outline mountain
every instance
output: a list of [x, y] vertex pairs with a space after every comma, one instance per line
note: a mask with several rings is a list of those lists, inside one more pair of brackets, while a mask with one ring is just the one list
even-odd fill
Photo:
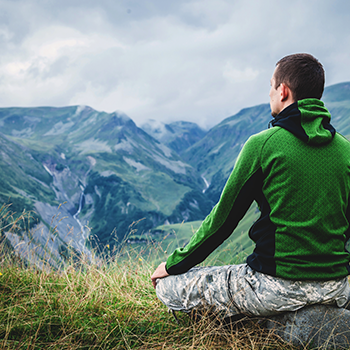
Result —
[[[166, 228], [168, 224], [187, 222], [190, 228], [192, 221], [203, 220], [217, 201], [242, 147], [250, 135], [266, 129], [271, 118], [269, 104], [263, 104], [244, 109], [215, 126], [206, 133], [193, 123], [177, 122], [169, 124], [151, 123], [141, 129], [126, 115], [119, 112], [111, 113], [99, 112], [87, 106], [20, 108], [0, 108], [0, 179], [2, 183], [0, 194], [0, 203], [11, 203], [11, 210], [20, 214], [23, 209], [31, 213], [31, 221], [22, 224], [22, 232], [5, 232], [7, 238], [21, 255], [36, 262], [44, 258], [53, 266], [58, 266], [75, 254], [84, 252], [89, 255], [88, 246], [100, 249], [117, 247], [128, 233], [131, 242], [143, 242], [148, 237], [156, 235], [155, 227], [163, 227], [156, 240], [169, 233]], [[343, 83], [326, 88], [323, 99], [332, 114], [332, 123], [340, 133], [350, 136], [350, 83]], [[259, 214], [253, 206], [244, 225], [244, 230]], [[248, 247], [247, 234], [243, 230], [240, 234], [242, 245], [247, 252]], [[189, 239], [183, 232], [183, 241]], [[238, 245], [234, 241], [229, 247]]]
[[205, 136], [206, 132], [194, 123], [183, 121], [178, 121], [168, 124], [157, 121], [151, 119], [144, 123], [141, 127], [143, 130], [156, 139], [161, 143], [166, 145], [180, 155], [182, 155], [185, 150], [200, 140]]
[[[183, 161], [175, 151], [160, 143], [135, 125], [133, 121], [124, 114], [99, 112], [84, 106], [74, 106], [59, 108], [45, 107], [31, 108], [0, 108], [1, 145], [2, 163], [1, 180], [6, 184], [0, 191], [0, 199], [5, 203], [9, 197], [13, 204], [12, 209], [20, 213], [23, 208], [33, 211], [37, 220], [45, 224], [46, 229], [44, 236], [48, 235], [53, 217], [60, 211], [69, 223], [65, 225], [59, 222], [56, 235], [65, 249], [72, 240], [74, 249], [81, 252], [88, 236], [94, 239], [90, 245], [101, 247], [117, 245], [130, 230], [146, 231], [160, 224], [202, 219], [210, 210], [213, 204], [203, 193], [205, 184], [195, 169]], [[93, 234], [88, 235], [86, 224]], [[64, 203], [58, 212], [59, 203]]]

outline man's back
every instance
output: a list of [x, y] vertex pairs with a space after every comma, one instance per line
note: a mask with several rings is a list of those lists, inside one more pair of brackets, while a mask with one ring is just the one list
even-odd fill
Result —
[[[326, 113], [322, 119], [322, 102], [309, 99], [309, 104], [298, 108], [298, 104], [291, 105], [287, 114], [281, 119], [278, 126], [252, 137], [250, 141], [256, 144], [251, 146], [261, 149], [260, 155], [262, 184], [262, 193], [257, 200], [262, 210], [261, 217], [250, 230], [250, 237], [258, 244], [255, 251], [246, 262], [255, 270], [283, 278], [303, 280], [307, 279], [322, 280], [341, 278], [348, 274], [349, 255], [344, 249], [345, 237], [350, 234], [348, 221], [350, 217], [349, 207], [350, 179], [350, 142], [337, 133], [333, 134], [322, 126], [328, 122]], [[298, 131], [290, 132], [288, 124], [296, 129], [296, 120], [303, 120], [309, 126], [301, 125], [299, 131], [305, 133], [304, 137], [298, 135]], [[297, 110], [301, 110], [305, 114], [291, 120], [290, 116], [295, 115]], [[312, 109], [317, 112], [312, 114]]]

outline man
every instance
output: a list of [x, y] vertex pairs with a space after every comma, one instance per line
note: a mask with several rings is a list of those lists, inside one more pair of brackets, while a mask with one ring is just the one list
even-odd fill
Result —
[[[350, 255], [345, 248], [345, 244], [350, 235], [350, 143], [330, 125], [330, 114], [320, 99], [324, 88], [324, 71], [320, 61], [308, 54], [294, 54], [282, 58], [277, 64], [271, 80], [270, 101], [273, 127], [250, 137], [241, 151], [219, 201], [186, 246], [175, 250], [165, 263], [160, 264], [151, 277], [152, 282], [161, 301], [171, 309], [188, 312], [194, 309], [208, 309], [225, 317], [242, 314], [260, 316], [272, 315], [285, 311], [294, 311], [308, 305], [320, 303], [336, 305], [341, 308], [346, 304], [350, 290], [347, 277], [350, 271], [349, 265]], [[254, 200], [258, 203], [262, 215], [251, 227], [249, 235], [256, 245], [254, 251], [242, 265], [206, 267], [193, 267], [201, 262], [225, 240], [229, 237]]]

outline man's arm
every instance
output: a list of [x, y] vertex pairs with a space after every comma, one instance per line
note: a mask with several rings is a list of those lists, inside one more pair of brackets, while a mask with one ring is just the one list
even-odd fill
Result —
[[265, 140], [265, 136], [259, 134], [250, 138], [244, 146], [236, 162], [236, 164], [230, 176], [222, 193], [220, 200], [203, 222], [201, 226], [185, 247], [176, 249], [168, 258], [164, 269], [171, 275], [181, 274], [187, 271], [191, 268], [204, 260], [212, 252], [229, 237], [249, 208], [262, 184], [262, 172], [260, 164], [260, 154], [262, 146]]

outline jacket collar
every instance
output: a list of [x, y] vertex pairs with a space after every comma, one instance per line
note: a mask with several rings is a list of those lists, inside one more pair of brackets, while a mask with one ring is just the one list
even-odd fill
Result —
[[323, 102], [317, 99], [304, 99], [293, 103], [287, 107], [276, 116], [274, 120], [271, 121], [272, 126], [278, 126], [287, 130], [306, 143], [313, 144], [322, 144], [330, 142], [334, 137], [336, 131], [330, 123], [331, 116], [327, 109], [324, 106]]

